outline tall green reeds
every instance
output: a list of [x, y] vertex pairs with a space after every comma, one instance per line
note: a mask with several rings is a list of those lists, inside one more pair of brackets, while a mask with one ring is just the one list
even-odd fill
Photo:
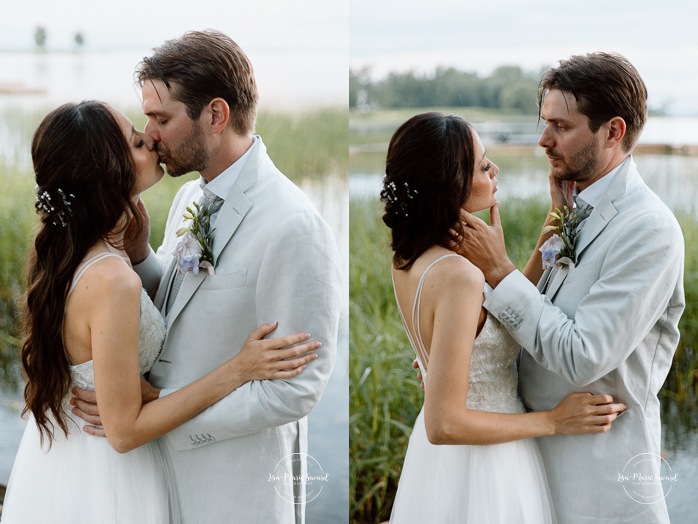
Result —
[[[404, 333], [396, 306], [390, 278], [391, 256], [388, 231], [380, 219], [381, 207], [378, 201], [353, 200], [350, 204], [350, 356], [350, 517], [354, 523], [376, 523], [388, 520], [411, 428], [424, 400], [411, 364], [415, 356]], [[669, 377], [662, 392], [665, 408], [679, 423], [668, 431], [665, 440], [675, 446], [688, 424], [681, 422], [681, 406], [695, 404], [697, 381], [698, 305], [698, 221], [690, 217], [680, 217], [687, 247], [685, 287], [687, 306], [680, 325], [682, 337]], [[539, 229], [547, 211], [547, 205], [535, 199], [525, 200], [508, 198], [501, 209], [501, 213], [508, 253], [517, 267], [523, 267], [537, 238]]]

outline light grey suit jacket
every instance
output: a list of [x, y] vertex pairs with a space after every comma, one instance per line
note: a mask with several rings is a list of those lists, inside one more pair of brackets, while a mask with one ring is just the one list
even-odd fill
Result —
[[[628, 405], [628, 411], [614, 422], [610, 431], [604, 434], [542, 437], [538, 439], [560, 523], [669, 523], [664, 498], [652, 504], [637, 503], [625, 491], [618, 474], [632, 470], [631, 459], [641, 453], [660, 454], [661, 427], [658, 393], [668, 373], [679, 338], [678, 322], [684, 309], [683, 278], [684, 244], [680, 227], [671, 212], [643, 182], [633, 160], [629, 157], [591, 214], [580, 233], [576, 248], [578, 259], [575, 267], [563, 267], [553, 276], [545, 296], [517, 271], [504, 279], [486, 299], [485, 307], [502, 321], [512, 335], [523, 347], [519, 370], [521, 395], [529, 408], [536, 411], [551, 409], [570, 392], [579, 391], [609, 394]], [[540, 289], [549, 276], [549, 269], [541, 278]]]
[[[340, 265], [337, 247], [330, 229], [305, 195], [274, 166], [258, 136], [251, 154], [222, 207], [216, 223], [214, 253], [216, 260], [215, 275], [187, 273], [167, 319], [168, 333], [162, 353], [150, 372], [150, 382], [167, 394], [194, 381], [237, 354], [250, 332], [264, 322], [280, 321], [274, 336], [306, 331], [323, 344], [316, 359], [299, 376], [289, 380], [255, 381], [248, 383], [164, 437], [174, 468], [184, 523], [296, 523], [304, 521], [304, 503], [302, 488], [271, 480], [285, 469], [294, 475], [305, 474], [305, 464], [289, 456], [294, 453], [307, 453], [307, 414], [317, 405], [334, 366], [341, 301]], [[163, 310], [174, 269], [175, 232], [181, 225], [183, 212], [202, 194], [197, 180], [182, 186], [170, 210], [162, 247], [137, 268], [146, 288], [159, 288], [154, 303]]]

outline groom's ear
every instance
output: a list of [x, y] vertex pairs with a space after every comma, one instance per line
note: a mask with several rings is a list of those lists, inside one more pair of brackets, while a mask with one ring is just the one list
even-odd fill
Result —
[[607, 147], [612, 148], [621, 145], [627, 129], [625, 121], [622, 117], [616, 116], [603, 125], [606, 132], [606, 137]]
[[230, 116], [230, 110], [226, 101], [221, 98], [214, 98], [209, 103], [207, 107], [208, 111], [209, 125], [213, 134], [217, 134], [222, 132], [228, 124]]

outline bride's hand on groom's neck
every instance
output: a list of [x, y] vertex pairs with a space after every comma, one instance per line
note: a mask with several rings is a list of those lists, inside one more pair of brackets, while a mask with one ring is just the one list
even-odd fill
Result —
[[453, 250], [470, 261], [482, 271], [488, 284], [494, 288], [508, 275], [516, 269], [508, 257], [506, 249], [499, 211], [499, 201], [490, 208], [490, 225], [476, 216], [461, 209], [460, 226], [451, 230], [451, 246]]
[[570, 209], [572, 208], [574, 202], [573, 197], [576, 184], [574, 181], [557, 180], [551, 173], [549, 176], [549, 185], [551, 200], [551, 211], [558, 209], [562, 210], [566, 206]]

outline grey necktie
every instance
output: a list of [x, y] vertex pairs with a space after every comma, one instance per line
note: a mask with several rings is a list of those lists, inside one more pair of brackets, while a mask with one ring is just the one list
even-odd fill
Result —
[[[197, 202], [201, 209], [209, 208], [211, 215], [211, 226], [214, 226], [218, 216], [220, 209], [224, 202], [224, 200], [205, 188], [202, 196]], [[185, 274], [175, 270], [175, 276], [171, 286], [167, 301], [165, 313], [168, 314], [172, 307], [175, 301], [185, 276]]]
[[577, 221], [577, 225], [575, 229], [575, 237], [579, 235], [579, 233], [582, 229], [586, 220], [590, 215], [593, 210], [593, 206], [590, 205], [580, 198], [577, 197], [575, 200], [577, 205], [570, 213], [570, 217], [575, 216]]

